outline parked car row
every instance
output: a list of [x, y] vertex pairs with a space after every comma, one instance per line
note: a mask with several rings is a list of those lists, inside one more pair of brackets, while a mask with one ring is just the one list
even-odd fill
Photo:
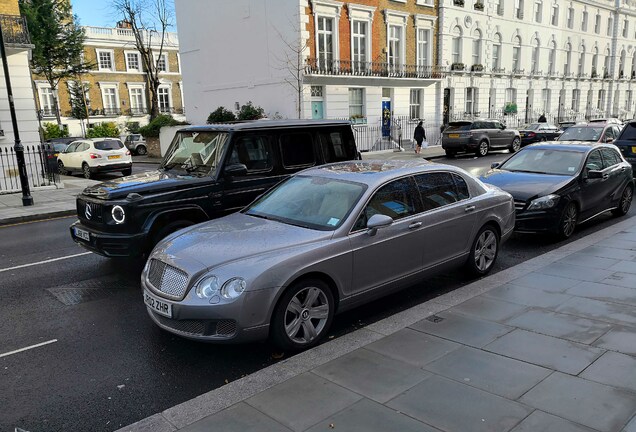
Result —
[[457, 167], [425, 161], [361, 161], [349, 122], [334, 121], [261, 121], [184, 128], [177, 133], [159, 170], [87, 187], [77, 198], [78, 221], [70, 227], [72, 239], [89, 250], [108, 257], [144, 256], [147, 260], [141, 278], [143, 300], [150, 318], [159, 328], [189, 339], [216, 342], [240, 342], [269, 338], [285, 350], [305, 349], [319, 343], [327, 334], [335, 314], [393, 292], [442, 271], [461, 266], [477, 276], [492, 271], [501, 247], [514, 231], [554, 232], [564, 239], [572, 235], [577, 224], [609, 210], [618, 216], [628, 213], [635, 189], [631, 169], [614, 145], [537, 143], [522, 148], [519, 133], [490, 122], [463, 122], [445, 133], [461, 149], [479, 152], [484, 139], [490, 147], [509, 147], [514, 154], [479, 179]]

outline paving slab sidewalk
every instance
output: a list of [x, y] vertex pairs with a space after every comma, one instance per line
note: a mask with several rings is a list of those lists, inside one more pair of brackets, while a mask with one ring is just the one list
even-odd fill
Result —
[[326, 343], [119, 430], [118, 432], [163, 431], [334, 431], [517, 432], [553, 431], [566, 432], [636, 432], [636, 323], [634, 310], [636, 289], [636, 217], [632, 217], [583, 238]]

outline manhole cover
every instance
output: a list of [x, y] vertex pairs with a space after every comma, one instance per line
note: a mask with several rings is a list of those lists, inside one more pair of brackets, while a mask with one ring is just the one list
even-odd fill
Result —
[[441, 317], [436, 315], [433, 315], [426, 318], [425, 319], [433, 323], [439, 323], [443, 321], [445, 319]]

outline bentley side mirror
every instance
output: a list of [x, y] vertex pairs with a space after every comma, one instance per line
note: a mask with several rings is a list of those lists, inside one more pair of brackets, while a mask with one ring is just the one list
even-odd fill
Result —
[[390, 226], [393, 222], [393, 218], [389, 216], [381, 214], [376, 214], [369, 219], [367, 223], [368, 235], [372, 236], [376, 235], [378, 229]]

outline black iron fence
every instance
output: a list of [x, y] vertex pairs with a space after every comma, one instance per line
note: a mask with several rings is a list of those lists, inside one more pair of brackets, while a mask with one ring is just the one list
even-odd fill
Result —
[[[47, 144], [41, 145], [30, 145], [24, 146], [24, 153], [27, 177], [31, 188], [35, 188], [45, 186], [53, 186], [59, 183], [59, 177], [57, 163], [57, 157], [54, 148]], [[12, 147], [0, 147], [0, 193], [12, 193], [21, 191], [21, 187], [18, 167], [15, 152]]]
[[558, 113], [548, 112], [548, 113], [532, 110], [518, 110], [515, 112], [508, 112], [504, 109], [497, 109], [483, 112], [460, 112], [450, 111], [448, 115], [449, 121], [454, 121], [469, 120], [481, 118], [486, 118], [500, 121], [508, 127], [517, 128], [524, 125], [537, 122], [539, 118], [543, 115], [548, 123], [557, 125], [564, 122], [583, 122], [598, 118], [606, 117], [606, 112], [594, 109], [587, 112], [581, 112], [565, 109]]
[[400, 78], [441, 79], [445, 75], [444, 69], [437, 66], [428, 66], [401, 64], [396, 64], [385, 62], [366, 62], [346, 60], [327, 60], [311, 58], [306, 61], [305, 73], [311, 75], [332, 75], [365, 76], [394, 77]]

